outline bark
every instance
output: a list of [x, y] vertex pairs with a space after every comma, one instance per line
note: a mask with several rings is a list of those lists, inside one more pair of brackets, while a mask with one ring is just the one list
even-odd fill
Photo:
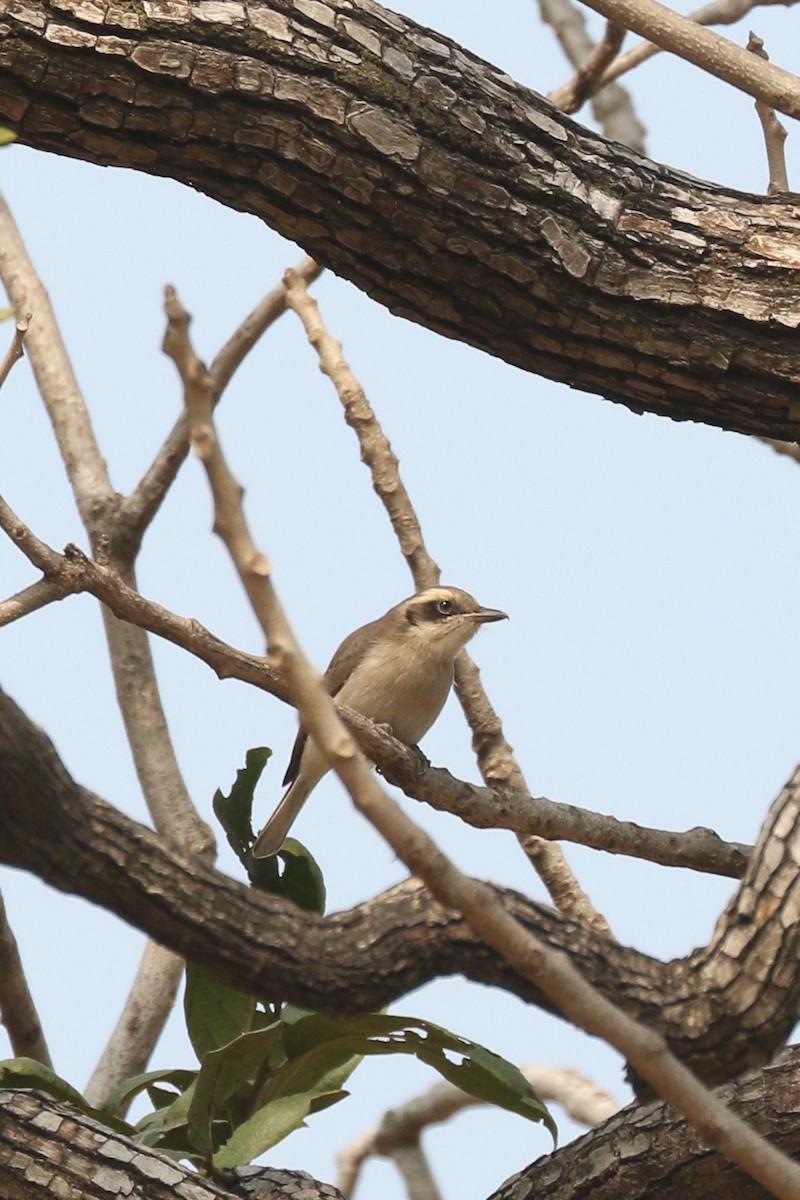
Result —
[[[31, 871], [56, 888], [99, 904], [183, 956], [207, 965], [240, 989], [264, 998], [288, 999], [311, 1008], [348, 1013], [374, 1010], [434, 978], [455, 974], [509, 990], [550, 1012], [555, 1009], [537, 987], [522, 979], [455, 914], [435, 903], [421, 885], [411, 880], [349, 911], [322, 918], [302, 912], [274, 896], [249, 890], [121, 814], [72, 780], [46, 737], [0, 692], [0, 862]], [[768, 1060], [787, 1038], [800, 1004], [800, 979], [797, 972], [800, 875], [798, 842], [800, 770], [777, 799], [740, 887], [720, 921], [712, 943], [683, 959], [666, 964], [594, 934], [551, 909], [505, 889], [497, 889], [507, 909], [548, 944], [567, 953], [588, 981], [630, 1015], [663, 1033], [673, 1051], [707, 1082], [715, 1083]]]
[[[133, 1200], [229, 1200], [233, 1197], [272, 1200], [301, 1195], [312, 1200], [335, 1200], [340, 1194], [332, 1187], [297, 1172], [261, 1169], [269, 1190], [258, 1192], [254, 1168], [228, 1174], [224, 1183], [213, 1184], [175, 1162], [37, 1094], [28, 1092], [0, 1092], [0, 1192], [5, 1200], [108, 1200], [120, 1195]], [[697, 1135], [662, 1102], [626, 1108], [599, 1127], [552, 1154], [544, 1156], [500, 1187], [490, 1200], [570, 1200], [590, 1194], [594, 1200], [679, 1200], [702, 1196], [704, 1200], [761, 1200], [767, 1194], [757, 1183], [701, 1143]], [[720, 1090], [720, 1095], [758, 1131], [791, 1156], [800, 1154], [800, 1124], [797, 1119], [797, 1098], [800, 1087], [800, 1054], [793, 1050], [768, 1067]]]
[[[691, 1196], [709, 1200], [765, 1200], [767, 1194], [759, 1184], [704, 1145], [697, 1134], [663, 1104], [657, 1103], [624, 1109], [598, 1128], [552, 1155], [543, 1158], [513, 1178], [496, 1192], [491, 1200], [574, 1200], [579, 1196], [590, 1196], [595, 1200], [686, 1200]], [[720, 1096], [755, 1129], [793, 1158], [800, 1154], [800, 1124], [798, 1120], [798, 1055], [795, 1050], [770, 1066], [720, 1090]]]
[[0, 0], [0, 122], [17, 130], [23, 143], [98, 163], [122, 165], [182, 180], [236, 209], [253, 212], [396, 313], [532, 371], [642, 410], [787, 440], [800, 438], [800, 364], [794, 349], [800, 304], [797, 280], [800, 223], [793, 199], [751, 197], [691, 179], [581, 129], [539, 97], [452, 43], [367, 0], [277, 0], [267, 4], [110, 3], [82, 0], [45, 4]]
[[37, 1093], [0, 1091], [0, 1195], [6, 1200], [113, 1200], [116, 1196], [128, 1200], [252, 1200], [342, 1200], [341, 1194], [331, 1185], [317, 1182], [305, 1173], [264, 1168], [225, 1172], [225, 1183], [213, 1183], [175, 1161], [104, 1127], [96, 1121], [56, 1104]]

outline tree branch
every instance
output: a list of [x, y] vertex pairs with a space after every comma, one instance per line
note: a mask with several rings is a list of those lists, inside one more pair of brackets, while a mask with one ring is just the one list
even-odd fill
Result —
[[3, 900], [0, 894], [0, 1021], [7, 1030], [14, 1057], [29, 1057], [52, 1068], [52, 1062], [37, 1011], [28, 987], [16, 940], [9, 924]]
[[[418, 516], [400, 475], [399, 463], [369, 401], [345, 359], [340, 344], [329, 334], [316, 302], [309, 295], [302, 279], [289, 270], [286, 274], [287, 302], [302, 321], [307, 337], [319, 356], [320, 368], [331, 380], [341, 402], [346, 422], [357, 434], [362, 460], [370, 471], [373, 488], [385, 509], [418, 590], [440, 582], [440, 569], [427, 550]], [[497, 778], [519, 792], [528, 791], [524, 776], [505, 737], [499, 720], [480, 682], [478, 670], [465, 650], [456, 659], [456, 691], [473, 736], [473, 745], [481, 772], [487, 783]], [[610, 934], [606, 918], [596, 910], [571, 869], [560, 846], [537, 837], [530, 846], [523, 845], [549, 892], [559, 909], [602, 934]]]
[[[740, 878], [743, 873], [752, 848], [743, 844], [723, 842], [713, 830], [698, 828], [684, 832], [656, 830], [540, 797], [533, 797], [502, 786], [483, 788], [458, 779], [444, 768], [422, 767], [418, 754], [360, 715], [342, 706], [338, 709], [358, 738], [363, 749], [390, 783], [401, 788], [408, 796], [455, 815], [477, 828], [507, 828], [519, 836], [571, 841], [611, 853], [628, 855], [665, 865]], [[62, 557], [33, 536], [0, 497], [0, 526], [48, 577], [28, 591], [47, 583], [52, 600], [87, 590], [120, 618], [142, 627], [195, 655], [221, 678], [234, 678], [258, 687], [286, 703], [291, 703], [286, 685], [264, 658], [243, 652], [218, 639], [194, 619], [182, 618], [130, 589], [110, 568], [87, 559], [75, 546]], [[17, 597], [0, 604], [0, 625], [17, 618]]]
[[[302, 912], [273, 896], [249, 890], [157, 837], [73, 782], [43, 732], [35, 728], [8, 698], [0, 698], [0, 861], [31, 871], [56, 888], [103, 906], [174, 951], [206, 965], [241, 990], [265, 997], [277, 993], [307, 1007], [340, 1012], [372, 1011], [433, 978], [455, 974], [505, 988], [553, 1012], [553, 1003], [537, 986], [526, 981], [468, 929], [455, 913], [441, 908], [416, 884], [405, 884], [349, 912], [323, 918]], [[734, 988], [722, 989], [713, 961], [724, 974], [727, 952], [712, 956], [705, 949], [668, 965], [594, 935], [550, 909], [498, 888], [493, 891], [510, 913], [553, 947], [566, 952], [593, 985], [635, 1017], [662, 1031], [677, 1054], [714, 1082], [741, 1069], [741, 1047], [734, 1039], [741, 1025], [741, 998]], [[795, 1018], [797, 998], [781, 977], [775, 994], [768, 970], [760, 985], [772, 1009], [762, 1027], [750, 1030], [750, 1053], [766, 1059], [782, 1043]], [[761, 942], [782, 978], [792, 954], [793, 929], [787, 929], [780, 940]], [[371, 946], [368, 963], [359, 947]]]
[[[317, 21], [291, 0], [277, 0], [250, 26], [238, 7], [125, 4], [125, 22], [99, 22], [100, 10], [65, 0], [52, 22], [26, 24], [19, 9], [2, 3], [6, 35], [0, 49], [0, 118], [27, 144], [102, 163], [128, 166], [183, 180], [225, 204], [254, 213], [398, 314], [485, 350], [521, 367], [647, 411], [787, 440], [800, 438], [795, 330], [800, 322], [796, 207], [778, 198], [748, 198], [662, 168], [577, 127], [539, 97], [445, 39], [371, 3]], [[740, 49], [753, 79], [779, 81], [761, 97], [800, 113], [800, 82]], [[189, 108], [194, 120], [175, 134], [168, 114]], [[717, 37], [689, 22], [693, 37]]]

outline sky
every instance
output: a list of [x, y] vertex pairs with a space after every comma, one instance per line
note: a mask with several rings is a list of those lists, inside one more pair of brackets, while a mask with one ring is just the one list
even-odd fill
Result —
[[[800, 467], [741, 435], [645, 415], [537, 378], [392, 316], [330, 273], [313, 288], [321, 310], [389, 435], [442, 577], [511, 615], [476, 638], [472, 651], [533, 793], [666, 829], [710, 826], [728, 840], [753, 841], [768, 806], [800, 758], [795, 612], [800, 566], [793, 552], [800, 509]], [[181, 409], [176, 373], [161, 353], [163, 285], [173, 283], [192, 315], [195, 348], [209, 361], [244, 315], [303, 253], [251, 217], [230, 211], [182, 185], [11, 147], [0, 154], [0, 184], [51, 297], [117, 490], [132, 489]], [[296, 317], [285, 315], [239, 372], [218, 411], [219, 432], [232, 467], [243, 485], [250, 528], [273, 563], [275, 584], [307, 653], [323, 668], [342, 636], [408, 595], [413, 588], [329, 381], [322, 377]], [[146, 819], [116, 710], [96, 604], [78, 596], [1, 630], [0, 683], [52, 739], [74, 777], [139, 820]], [[85, 1083], [119, 1012], [144, 941], [115, 918], [6, 868], [0, 884], [58, 1071], [79, 1087]], [[207, 818], [214, 789], [229, 787], [248, 747], [266, 744], [276, 751], [259, 791], [260, 817], [274, 804], [294, 734], [294, 715], [275, 700], [234, 681], [224, 682], [171, 646], [153, 641], [154, 655], [179, 759], [194, 800]], [[630, 79], [653, 159], [735, 188], [763, 193], [767, 169], [752, 101], [684, 64], [659, 57]], [[203, 471], [189, 460], [144, 544], [138, 572], [142, 593], [248, 651], [261, 652], [261, 637], [217, 538]], [[662, 958], [681, 956], [708, 940], [732, 883], [567, 846], [569, 862], [620, 941]], [[396, 1002], [392, 1011], [434, 1019], [516, 1061], [575, 1067], [625, 1101], [623, 1064], [609, 1048], [499, 991], [447, 979]], [[0, 492], [35, 533], [55, 547], [86, 544], [41, 405], [24, 362], [16, 366], [1, 396]], [[296, 829], [324, 867], [331, 910], [349, 907], [402, 879], [404, 871], [330, 778], [320, 785]], [[507, 0], [501, 21], [488, 22], [478, 1], [434, 6], [409, 1], [397, 6], [544, 93], [569, 76], [553, 39], [524, 0]], [[547, 1132], [514, 1116], [474, 1111], [425, 1136], [445, 1196], [482, 1197], [549, 1147]], [[335, 1151], [435, 1079], [415, 1062], [366, 1063], [351, 1080], [352, 1098], [320, 1115], [270, 1154], [269, 1161], [333, 1180]], [[546, 899], [511, 833], [476, 831], [406, 800], [402, 802], [465, 871]], [[422, 745], [432, 762], [477, 781], [464, 721], [453, 699]], [[797, 17], [769, 9], [732, 30], [741, 45], [753, 25], [778, 63], [800, 72], [800, 42], [786, 35]], [[7, 596], [36, 578], [21, 554], [0, 541], [0, 593]], [[178, 1016], [162, 1037], [153, 1066], [192, 1065]], [[403, 1195], [389, 1165], [374, 1162], [365, 1174], [360, 1195]], [[798, 179], [797, 127], [787, 119], [790, 182]], [[240, 879], [238, 863], [222, 848], [220, 866]], [[556, 1109], [562, 1143], [576, 1132]]]

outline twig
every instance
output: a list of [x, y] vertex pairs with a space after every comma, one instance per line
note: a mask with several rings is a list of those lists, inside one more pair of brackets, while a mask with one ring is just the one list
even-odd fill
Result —
[[1, 389], [13, 366], [24, 354], [24, 338], [28, 328], [29, 318], [26, 316], [17, 320], [14, 336], [8, 350], [0, 366], [0, 387]]
[[[123, 502], [126, 519], [134, 524], [141, 534], [153, 519], [186, 456], [189, 446], [187, 417], [184, 410], [137, 487]], [[237, 369], [265, 332], [286, 310], [286, 290], [282, 281], [264, 297], [240, 324], [217, 354], [209, 368], [210, 384], [217, 404]], [[311, 257], [306, 257], [293, 269], [308, 283], [313, 282], [323, 270]]]
[[800, 1185], [800, 1168], [766, 1142], [713, 1095], [670, 1053], [663, 1038], [631, 1020], [582, 979], [565, 956], [537, 940], [505, 910], [489, 887], [463, 876], [381, 789], [351, 735], [339, 719], [321, 678], [301, 653], [272, 586], [267, 558], [252, 542], [241, 507], [242, 492], [227, 468], [213, 427], [211, 406], [202, 368], [188, 342], [188, 318], [174, 297], [170, 297], [169, 349], [184, 380], [193, 441], [206, 469], [215, 501], [215, 527], [227, 547], [266, 636], [271, 656], [277, 662], [297, 705], [303, 723], [346, 786], [358, 809], [372, 822], [400, 858], [442, 904], [461, 913], [474, 931], [524, 977], [536, 983], [576, 1024], [616, 1046], [645, 1080], [696, 1127], [704, 1139], [783, 1200], [796, 1200]]
[[[344, 410], [345, 418], [358, 437], [362, 459], [370, 469], [373, 486], [387, 512], [418, 590], [438, 582], [440, 570], [426, 549], [418, 517], [400, 477], [398, 461], [362, 389], [343, 356], [341, 345], [328, 333], [316, 303], [298, 277], [288, 270], [284, 278], [287, 290], [287, 304], [297, 313], [319, 358], [321, 370], [331, 379]], [[473, 734], [473, 745], [483, 777], [489, 782], [498, 779], [520, 792], [528, 792], [524, 777], [502, 732], [502, 725], [480, 684], [478, 670], [464, 651], [456, 660], [456, 691]], [[558, 907], [597, 932], [609, 935], [608, 923], [583, 892], [560, 847], [552, 843], [539, 841], [533, 854], [527, 844], [523, 846]], [[491, 773], [502, 760], [502, 771]]]
[[[646, 154], [645, 130], [638, 118], [629, 92], [622, 85], [611, 83], [601, 87], [597, 81], [595, 93], [591, 98], [592, 114], [606, 137], [628, 145], [641, 154]], [[538, 0], [542, 21], [551, 26], [566, 57], [576, 71], [589, 58], [596, 45], [588, 34], [583, 11], [571, 0]]]
[[[712, 0], [712, 2], [688, 14], [688, 19], [702, 26], [734, 24], [755, 8], [778, 4], [789, 8], [799, 0]], [[649, 41], [642, 41], [617, 58], [600, 79], [598, 86], [603, 89], [621, 76], [650, 58], [662, 52], [661, 47]]]
[[587, 5], [607, 18], [621, 24], [664, 49], [676, 54], [739, 89], [791, 116], [800, 117], [800, 78], [768, 62], [763, 62], [719, 34], [703, 27], [654, 0], [586, 0]]
[[[337, 705], [337, 711], [348, 723], [371, 760], [377, 763], [387, 780], [403, 789], [409, 796], [456, 815], [475, 828], [505, 828], [524, 838], [536, 834], [551, 840], [566, 840], [611, 853], [628, 855], [658, 864], [741, 878], [753, 847], [723, 841], [712, 830], [697, 828], [683, 833], [652, 829], [587, 810], [503, 788], [480, 787], [453, 777], [447, 770], [429, 766], [421, 771], [419, 756], [380, 727], [346, 707]], [[234, 678], [257, 687], [287, 703], [291, 702], [285, 683], [264, 658], [243, 652], [215, 637], [196, 620], [184, 618], [147, 599], [124, 583], [111, 568], [91, 561], [73, 546], [64, 557], [33, 536], [0, 496], [0, 527], [20, 546], [34, 565], [48, 572], [47, 582], [59, 598], [83, 592], [91, 593], [122, 620], [135, 624], [183, 649], [210, 667], [221, 678]], [[0, 605], [0, 626], [3, 618], [6, 602]]]
[[192, 446], [207, 472], [215, 504], [214, 530], [220, 537], [231, 555], [254, 612], [266, 635], [273, 602], [269, 585], [270, 566], [266, 558], [256, 547], [249, 534], [241, 504], [243, 490], [230, 473], [224, 460], [213, 425], [214, 393], [209, 373], [192, 348], [188, 333], [190, 317], [179, 301], [174, 288], [168, 286], [166, 290], [165, 309], [168, 320], [164, 341], [164, 352], [173, 359], [182, 380]]
[[403, 1180], [408, 1200], [441, 1200], [441, 1194], [435, 1180], [426, 1156], [418, 1140], [397, 1145], [391, 1152], [390, 1156]]
[[796, 1200], [800, 1192], [800, 1168], [765, 1140], [707, 1089], [669, 1050], [663, 1038], [625, 1015], [580, 976], [565, 954], [554, 950], [524, 929], [498, 902], [496, 896], [486, 885], [463, 876], [420, 829], [378, 788], [353, 798], [409, 869], [444, 906], [461, 913], [476, 934], [497, 950], [520, 975], [535, 982], [573, 1023], [615, 1046], [639, 1075], [664, 1099], [688, 1120], [704, 1140], [782, 1200]]
[[0, 894], [0, 1020], [7, 1030], [14, 1057], [29, 1057], [51, 1068], [52, 1063], [38, 1014], [28, 987], [16, 940], [8, 922], [3, 900]]
[[427, 550], [419, 521], [408, 493], [400, 476], [398, 460], [363, 390], [344, 357], [341, 344], [330, 335], [323, 321], [316, 301], [309, 295], [303, 279], [294, 271], [288, 270], [284, 276], [287, 306], [300, 318], [309, 341], [317, 353], [321, 370], [332, 382], [342, 406], [345, 420], [357, 436], [362, 461], [368, 468], [374, 490], [384, 506], [417, 590], [436, 585], [440, 578], [440, 568]]
[[[236, 370], [264, 333], [287, 309], [286, 283], [282, 281], [270, 291], [241, 323], [215, 357], [209, 368], [212, 386], [217, 397], [222, 394]], [[293, 269], [296, 275], [308, 286], [319, 278], [323, 269], [313, 258], [306, 256]]]
[[[104, 1049], [85, 1090], [85, 1097], [90, 1104], [98, 1105], [104, 1101], [118, 1082], [141, 1072], [141, 1045], [155, 1045], [173, 1008], [184, 967], [183, 959], [153, 941], [147, 940], [135, 979], [116, 1026]], [[131, 1101], [120, 1109], [117, 1115], [124, 1116]], [[147, 1004], [141, 1004], [142, 996], [147, 998]]]
[[569, 114], [577, 112], [588, 97], [596, 91], [603, 73], [618, 54], [627, 31], [625, 27], [609, 20], [602, 39], [594, 48], [569, 82], [550, 93], [548, 98], [563, 111]]
[[758, 438], [757, 440], [770, 447], [776, 454], [788, 457], [800, 463], [800, 443], [781, 441], [776, 439]]
[[[448, 1081], [441, 1081], [419, 1095], [386, 1113], [377, 1127], [356, 1139], [337, 1154], [338, 1179], [337, 1186], [346, 1197], [353, 1194], [362, 1167], [371, 1156], [393, 1157], [396, 1147], [408, 1144], [416, 1145], [425, 1129], [449, 1120], [466, 1109], [486, 1102], [464, 1092]], [[609, 1094], [575, 1071], [558, 1067], [529, 1066], [519, 1068], [542, 1100], [558, 1103], [572, 1119], [590, 1127], [600, 1124], [619, 1110], [619, 1104]]]
[[65, 589], [59, 586], [58, 581], [51, 579], [43, 579], [0, 602], [0, 627], [13, 622], [55, 601], [61, 600], [67, 595], [72, 594], [72, 589]]
[[[773, 108], [757, 98], [755, 102], [756, 111], [762, 126], [766, 149], [769, 173], [768, 195], [774, 195], [788, 192], [789, 188], [784, 149], [787, 131], [777, 118]], [[768, 62], [768, 56], [762, 39], [750, 30], [747, 50], [763, 60]]]
[[[106, 555], [132, 586], [135, 582], [134, 563], [142, 532], [125, 521], [79, 387], [45, 289], [27, 253], [7, 206], [0, 198], [0, 272], [8, 297], [18, 313], [31, 313], [25, 346], [43, 402], [47, 411], [81, 518], [95, 553]], [[158, 690], [148, 639], [143, 630], [118, 620], [104, 607], [102, 613], [117, 697], [140, 787], [157, 830], [193, 852], [211, 858], [215, 852], [214, 834], [194, 808], [178, 766]], [[135, 1054], [137, 1070], [144, 1070], [158, 1035], [146, 1012], [163, 1013], [165, 996], [174, 993], [175, 959], [160, 951], [163, 973], [153, 992], [133, 991], [130, 1000], [141, 1016], [138, 1025], [128, 1024], [123, 1035], [130, 1039], [128, 1046], [112, 1048], [113, 1057], [130, 1062]], [[106, 1077], [109, 1088], [121, 1081]]]

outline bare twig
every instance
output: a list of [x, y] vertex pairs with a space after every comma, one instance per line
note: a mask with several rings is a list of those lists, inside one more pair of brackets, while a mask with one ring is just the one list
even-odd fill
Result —
[[566, 84], [550, 93], [548, 98], [563, 111], [569, 114], [577, 112], [588, 97], [595, 93], [604, 72], [617, 56], [626, 33], [625, 27], [609, 20], [602, 38], [578, 69], [574, 77]]
[[[421, 771], [419, 756], [380, 727], [341, 705], [336, 709], [354, 731], [371, 761], [376, 762], [387, 779], [414, 797], [441, 811], [451, 812], [475, 828], [505, 828], [524, 838], [537, 834], [549, 839], [567, 840], [615, 854], [623, 854], [664, 865], [741, 878], [753, 847], [722, 841], [714, 831], [699, 828], [680, 833], [649, 828], [541, 797], [537, 798], [506, 788], [479, 787], [453, 777], [447, 770], [430, 766]], [[17, 542], [33, 564], [49, 574], [45, 581], [59, 597], [88, 591], [122, 620], [135, 624], [189, 652], [210, 667], [221, 678], [234, 678], [259, 688], [285, 702], [291, 702], [285, 683], [263, 657], [248, 654], [218, 639], [194, 619], [184, 618], [143, 597], [125, 584], [111, 567], [91, 561], [73, 546], [64, 557], [33, 536], [0, 497], [0, 527]], [[0, 626], [3, 622], [4, 604], [0, 604]]]
[[266, 636], [271, 656], [283, 673], [306, 728], [346, 786], [358, 809], [372, 822], [400, 858], [442, 904], [461, 913], [474, 931], [505, 958], [523, 977], [536, 982], [574, 1023], [614, 1044], [646, 1081], [698, 1129], [705, 1140], [783, 1200], [795, 1200], [800, 1188], [800, 1168], [766, 1142], [712, 1094], [670, 1053], [663, 1038], [632, 1021], [580, 977], [566, 957], [538, 940], [501, 906], [491, 888], [463, 876], [382, 790], [346, 727], [342, 724], [320, 677], [301, 652], [271, 584], [268, 560], [251, 540], [241, 506], [242, 491], [227, 468], [212, 424], [213, 415], [203, 370], [188, 342], [188, 318], [173, 296], [169, 298], [170, 324], [166, 340], [184, 381], [193, 442], [207, 471], [215, 502], [215, 527], [227, 547]]
[[[107, 556], [131, 584], [135, 583], [134, 563], [142, 532], [126, 521], [93, 431], [92, 424], [45, 289], [27, 253], [6, 204], [0, 198], [0, 272], [8, 297], [17, 312], [31, 314], [25, 344], [34, 375], [54, 432], [78, 509], [95, 552]], [[195, 810], [179, 770], [160, 699], [147, 636], [142, 629], [117, 620], [105, 607], [102, 612], [118, 701], [140, 785], [156, 828], [188, 849], [211, 858], [215, 852], [214, 834]], [[158, 1036], [153, 1023], [145, 1015], [150, 1004], [154, 1013], [163, 1013], [165, 995], [174, 990], [175, 961], [164, 952], [159, 955], [165, 972], [156, 995], [139, 990], [130, 999], [142, 1018], [136, 1027], [130, 1022], [119, 1035], [131, 1038], [130, 1045], [113, 1049], [114, 1059], [130, 1061], [135, 1053], [137, 1069], [144, 1070]], [[110, 1087], [121, 1081], [105, 1078]]]
[[[289, 270], [285, 276], [288, 306], [297, 313], [319, 358], [321, 370], [330, 377], [344, 410], [345, 418], [358, 437], [362, 458], [371, 471], [373, 487], [386, 509], [418, 590], [439, 581], [439, 568], [426, 549], [418, 517], [400, 477], [398, 462], [363, 390], [347, 364], [340, 344], [328, 333], [317, 306], [300, 279]], [[480, 683], [477, 669], [464, 651], [456, 660], [456, 690], [473, 734], [473, 745], [485, 780], [500, 779], [518, 791], [528, 792], [525, 780], [502, 733], [502, 726]], [[557, 905], [576, 919], [606, 936], [609, 932], [608, 924], [583, 892], [559, 845], [539, 840], [535, 856], [525, 844], [524, 848]], [[490, 771], [502, 760], [504, 769], [493, 776]]]
[[[90, 1104], [100, 1105], [119, 1082], [142, 1071], [141, 1045], [155, 1045], [174, 1006], [177, 990], [183, 974], [183, 959], [153, 941], [147, 940], [137, 974], [115, 1028], [93, 1072], [85, 1091], [85, 1097]], [[118, 1115], [124, 1116], [130, 1102], [119, 1110]], [[147, 1003], [141, 1004], [142, 997], [146, 997]]]
[[[762, 126], [766, 149], [769, 173], [768, 195], [773, 195], [788, 192], [789, 187], [784, 148], [787, 132], [785, 128], [777, 118], [773, 108], [757, 98], [755, 102], [756, 111]], [[763, 60], [768, 62], [768, 56], [762, 39], [750, 30], [747, 50]]]
[[[237, 328], [215, 357], [209, 368], [212, 387], [217, 396], [221, 395], [241, 363], [264, 333], [287, 309], [286, 284], [281, 280], [259, 303]], [[313, 258], [306, 256], [293, 269], [296, 275], [308, 286], [320, 276], [323, 269]]]
[[59, 586], [56, 580], [43, 579], [0, 602], [0, 627], [13, 622], [55, 601], [62, 599], [72, 592]]
[[[702, 26], [734, 24], [757, 7], [779, 4], [789, 8], [799, 0], [712, 0], [712, 2], [688, 14], [688, 19]], [[617, 58], [600, 79], [598, 86], [602, 89], [651, 57], [662, 52], [661, 47], [649, 41], [642, 41]]]
[[440, 578], [440, 568], [427, 551], [419, 521], [408, 493], [400, 476], [398, 460], [361, 386], [345, 360], [340, 343], [331, 337], [323, 321], [316, 301], [309, 295], [304, 280], [295, 272], [289, 269], [284, 276], [287, 304], [300, 318], [309, 341], [317, 353], [321, 369], [331, 380], [342, 405], [345, 421], [355, 433], [358, 440], [362, 460], [370, 472], [373, 488], [385, 508], [402, 553], [418, 590], [437, 584]]
[[[186, 456], [189, 446], [187, 417], [184, 410], [137, 487], [123, 503], [126, 519], [132, 522], [141, 534], [153, 519]], [[235, 372], [263, 334], [286, 310], [286, 290], [282, 281], [264, 297], [240, 324], [217, 354], [209, 369], [210, 385], [217, 404]], [[321, 273], [322, 269], [311, 257], [306, 257], [293, 269], [308, 283], [312, 283]]]
[[[446, 1122], [464, 1110], [484, 1102], [466, 1093], [447, 1081], [440, 1081], [420, 1095], [387, 1112], [378, 1126], [353, 1141], [337, 1155], [338, 1178], [337, 1185], [345, 1197], [353, 1194], [362, 1166], [371, 1156], [394, 1157], [395, 1149], [406, 1144], [417, 1145], [424, 1130], [433, 1125]], [[558, 1067], [531, 1066], [519, 1068], [542, 1100], [558, 1103], [571, 1118], [587, 1126], [598, 1125], [619, 1110], [619, 1104], [609, 1094], [575, 1071]]]
[[524, 978], [534, 980], [572, 1022], [616, 1047], [657, 1093], [686, 1118], [706, 1142], [744, 1170], [781, 1200], [795, 1200], [800, 1191], [800, 1167], [758, 1135], [711, 1092], [670, 1052], [663, 1038], [625, 1015], [581, 977], [564, 954], [554, 950], [524, 929], [498, 902], [494, 893], [485, 884], [465, 877], [379, 788], [353, 796], [357, 804], [412, 872], [445, 907], [460, 912], [473, 930], [504, 957]]
[[800, 117], [800, 79], [769, 62], [763, 62], [719, 34], [703, 27], [654, 0], [585, 0], [589, 7], [659, 46], [691, 62], [742, 91], [791, 116]]
[[3, 900], [0, 894], [0, 1020], [7, 1030], [14, 1057], [28, 1057], [52, 1068], [52, 1063], [38, 1014], [28, 987], [16, 940], [8, 922]]
[[793, 442], [780, 441], [775, 439], [759, 438], [757, 440], [770, 447], [776, 454], [788, 457], [800, 463], [800, 444]]
[[24, 338], [28, 328], [29, 318], [26, 316], [17, 320], [14, 336], [8, 350], [0, 366], [0, 388], [2, 387], [13, 366], [24, 354]]
[[[630, 94], [622, 85], [612, 83], [601, 87], [598, 82], [591, 100], [592, 114], [606, 137], [627, 145], [643, 155], [646, 151], [645, 129], [637, 117]], [[566, 57], [575, 70], [579, 69], [595, 50], [595, 44], [588, 34], [583, 10], [571, 0], [539, 0], [540, 13], [543, 21], [551, 26]]]
[[426, 1156], [419, 1142], [407, 1142], [396, 1146], [392, 1151], [390, 1156], [403, 1180], [408, 1200], [440, 1200], [441, 1194], [437, 1185]]

